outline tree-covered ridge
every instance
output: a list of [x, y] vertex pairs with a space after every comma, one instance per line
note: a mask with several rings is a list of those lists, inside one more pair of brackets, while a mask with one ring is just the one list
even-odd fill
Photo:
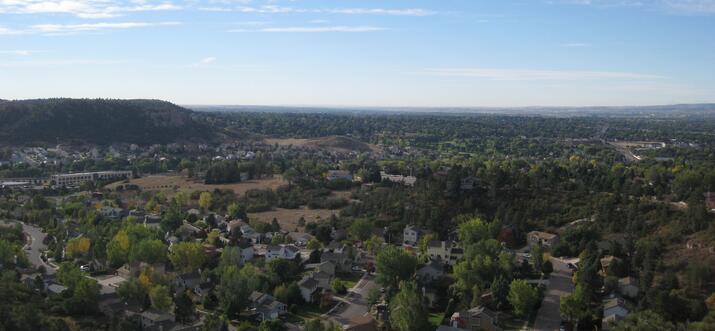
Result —
[[105, 144], [121, 142], [143, 144], [165, 143], [183, 140], [208, 140], [212, 138], [212, 132], [207, 125], [195, 119], [190, 111], [168, 102], [157, 100], [76, 99], [63, 99], [52, 99], [22, 100], [0, 102], [0, 140], [9, 143], [42, 143], [75, 142]]

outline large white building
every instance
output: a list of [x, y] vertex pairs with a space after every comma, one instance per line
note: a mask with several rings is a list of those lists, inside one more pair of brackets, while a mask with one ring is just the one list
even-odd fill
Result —
[[103, 171], [101, 172], [73, 173], [74, 174], [63, 174], [53, 175], [51, 179], [55, 186], [78, 186], [84, 183], [89, 182], [127, 178], [132, 178], [132, 171]]

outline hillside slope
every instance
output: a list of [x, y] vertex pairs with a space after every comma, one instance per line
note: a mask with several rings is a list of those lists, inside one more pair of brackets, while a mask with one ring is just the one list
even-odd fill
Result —
[[65, 99], [38, 99], [34, 100], [4, 101], [0, 102], [0, 142], [19, 144], [68, 142], [105, 144], [122, 142], [126, 143], [149, 144], [189, 140], [211, 140], [213, 135], [208, 126], [195, 120], [191, 111], [168, 102], [156, 100]]

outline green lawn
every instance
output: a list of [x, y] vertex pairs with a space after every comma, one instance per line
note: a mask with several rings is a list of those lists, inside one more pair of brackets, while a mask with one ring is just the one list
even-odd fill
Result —
[[435, 328], [442, 324], [444, 318], [444, 314], [440, 312], [441, 313], [430, 313], [429, 317], [429, 321]]
[[319, 305], [311, 304], [304, 304], [302, 305], [298, 305], [295, 313], [290, 315], [294, 317], [299, 320], [303, 320], [305, 321], [316, 318], [321, 318], [319, 317], [330, 309], [321, 309]]
[[362, 273], [341, 273], [335, 278], [339, 279], [344, 282], [345, 285], [347, 289], [349, 289], [356, 285], [359, 280], [361, 279], [362, 275]]

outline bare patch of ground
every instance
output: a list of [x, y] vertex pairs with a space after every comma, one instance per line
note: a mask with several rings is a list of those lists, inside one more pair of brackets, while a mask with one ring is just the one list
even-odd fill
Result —
[[204, 184], [203, 181], [189, 178], [179, 175], [152, 175], [148, 176], [129, 180], [127, 184], [123, 181], [110, 184], [105, 187], [109, 189], [115, 189], [120, 185], [134, 184], [146, 191], [165, 191], [169, 192], [182, 191], [190, 192], [193, 191], [211, 191], [215, 189], [228, 189], [232, 190], [239, 196], [244, 194], [248, 191], [254, 189], [275, 189], [283, 185], [287, 185], [287, 182], [280, 176], [275, 176], [272, 178], [245, 181], [231, 184]]
[[264, 142], [268, 144], [276, 144], [280, 146], [291, 146], [309, 148], [322, 149], [335, 152], [347, 153], [355, 151], [362, 152], [370, 152], [377, 153], [382, 150], [376, 145], [368, 144], [350, 137], [342, 136], [328, 136], [326, 137], [308, 139], [288, 138], [283, 139], [273, 138], [264, 139]]
[[305, 228], [299, 225], [299, 220], [302, 216], [306, 221], [306, 223], [329, 219], [334, 214], [338, 215], [338, 210], [320, 209], [310, 209], [306, 208], [296, 209], [290, 209], [276, 208], [275, 210], [248, 214], [250, 220], [269, 223], [275, 218], [278, 222], [282, 230], [291, 231], [298, 229], [301, 231]]

